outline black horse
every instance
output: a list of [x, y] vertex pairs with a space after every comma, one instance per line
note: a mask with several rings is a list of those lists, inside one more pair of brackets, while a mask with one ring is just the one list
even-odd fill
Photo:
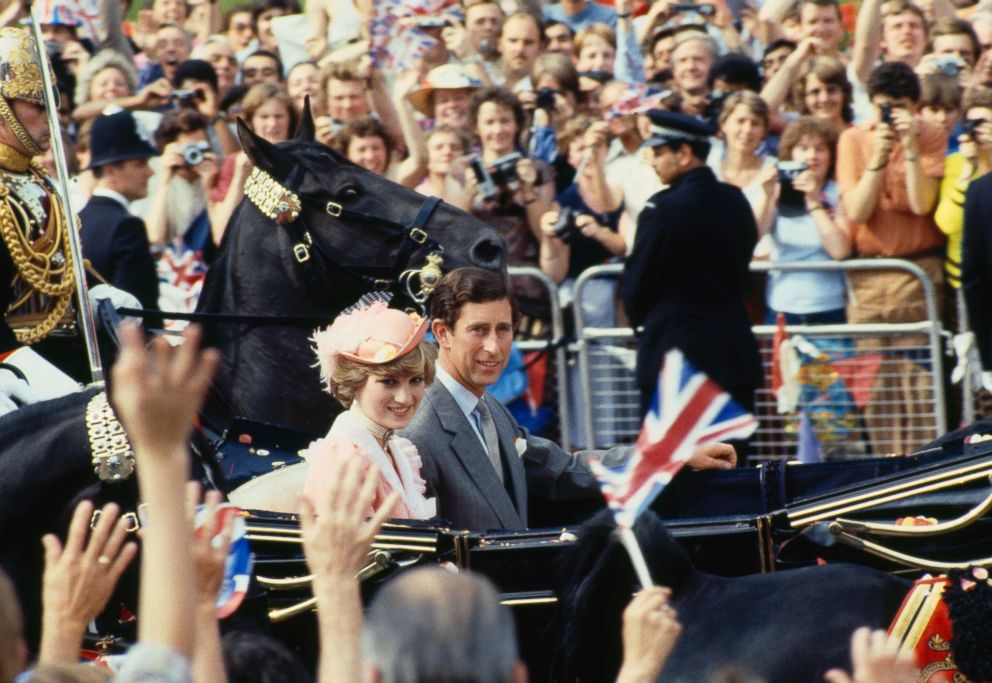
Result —
[[[684, 550], [652, 512], [646, 512], [634, 528], [655, 583], [672, 588], [672, 601], [684, 629], [659, 680], [675, 683], [703, 683], [718, 669], [737, 666], [771, 683], [819, 683], [829, 668], [849, 666], [849, 640], [856, 627], [887, 628], [911, 585], [909, 581], [857, 565], [834, 564], [733, 578], [718, 577], [695, 570]], [[555, 680], [597, 683], [616, 680], [622, 656], [620, 637], [622, 612], [638, 585], [627, 554], [615, 537], [611, 515], [607, 510], [583, 526], [574, 549], [562, 558], [563, 580], [559, 593], [558, 643]]]
[[[504, 270], [505, 246], [495, 231], [459, 210], [422, 196], [357, 167], [329, 149], [313, 142], [313, 122], [308, 111], [293, 141], [273, 146], [240, 126], [243, 146], [255, 165], [285, 191], [283, 199], [300, 202], [297, 218], [279, 224], [246, 198], [230, 222], [201, 297], [200, 311], [252, 317], [281, 317], [278, 326], [260, 319], [232, 324], [227, 320], [206, 324], [208, 343], [220, 349], [224, 362], [204, 410], [204, 422], [219, 433], [235, 415], [300, 427], [316, 433], [327, 429], [336, 412], [334, 403], [320, 388], [308, 339], [315, 326], [314, 316], [328, 321], [372, 287], [397, 289], [408, 301], [422, 290], [425, 263], [440, 264], [444, 269], [472, 265]], [[30, 406], [0, 417], [0, 566], [15, 579], [29, 618], [40, 615], [41, 535], [51, 531], [63, 532], [74, 505], [83, 498], [119, 502], [124, 510], [135, 511], [138, 491], [133, 478], [117, 484], [99, 481], [94, 471], [90, 438], [99, 425], [85, 419], [88, 403], [99, 391], [92, 390]], [[217, 473], [209, 443], [194, 439], [200, 474]]]
[[[490, 227], [462, 212], [362, 170], [327, 147], [313, 144], [313, 120], [306, 114], [294, 141], [274, 146], [241, 127], [242, 144], [256, 166], [294, 189], [301, 201], [302, 211], [298, 220], [278, 226], [250, 202], [243, 202], [222, 242], [219, 258], [210, 267], [198, 308], [200, 312], [234, 312], [251, 316], [333, 316], [370, 289], [391, 286], [410, 304], [402, 274], [420, 268], [431, 254], [441, 254], [445, 270], [471, 265], [500, 270], [505, 268], [505, 245]], [[205, 412], [223, 425], [236, 415], [319, 433], [325, 432], [340, 408], [320, 386], [307, 341], [313, 326], [208, 323], [205, 341], [224, 353], [216, 388]]]

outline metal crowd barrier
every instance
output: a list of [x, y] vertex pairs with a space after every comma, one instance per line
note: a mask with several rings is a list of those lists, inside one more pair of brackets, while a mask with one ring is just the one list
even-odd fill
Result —
[[[548, 371], [553, 375], [551, 383], [546, 381], [544, 391], [552, 388], [555, 393], [552, 401], [544, 400], [543, 405], [553, 407], [556, 412], [553, 422], [557, 436], [556, 441], [564, 448], [568, 448], [570, 443], [571, 411], [568, 400], [564, 318], [558, 294], [558, 288], [552, 279], [536, 267], [522, 266], [509, 266], [508, 271], [510, 278], [528, 277], [540, 282], [547, 293], [550, 309], [550, 338], [543, 339], [515, 340], [515, 344], [521, 352], [526, 353], [534, 351], [549, 353]], [[556, 434], [549, 434], [546, 438], [553, 438]]]
[[[924, 271], [914, 263], [896, 259], [789, 263], [755, 262], [751, 271], [806, 271], [903, 270], [922, 281], [928, 320], [907, 323], [786, 326], [787, 337], [800, 334], [815, 346], [820, 355], [802, 357], [799, 411], [779, 416], [771, 389], [774, 325], [759, 325], [752, 328], [759, 341], [766, 382], [756, 393], [756, 412], [760, 425], [751, 443], [752, 460], [795, 457], [800, 429], [800, 412], [804, 410], [820, 445], [822, 458], [861, 457], [914, 450], [946, 431], [946, 418], [940, 319], [935, 287]], [[639, 431], [638, 394], [634, 377], [635, 336], [630, 327], [598, 328], [586, 325], [580, 306], [576, 306], [576, 349], [585, 409], [585, 437], [591, 448], [634, 442]], [[580, 302], [591, 281], [603, 278], [618, 278], [622, 272], [621, 264], [592, 267], [579, 276], [575, 301]]]

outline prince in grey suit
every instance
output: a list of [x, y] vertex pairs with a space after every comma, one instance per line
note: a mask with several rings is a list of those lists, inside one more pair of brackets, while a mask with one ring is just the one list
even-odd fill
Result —
[[[580, 454], [569, 454], [552, 441], [531, 435], [519, 426], [506, 408], [484, 390], [497, 381], [509, 358], [517, 312], [506, 284], [499, 274], [476, 268], [460, 268], [446, 275], [433, 294], [431, 304], [432, 330], [440, 348], [437, 366], [437, 380], [426, 391], [424, 400], [404, 435], [417, 446], [423, 461], [421, 474], [435, 492], [439, 516], [458, 528], [475, 530], [527, 528], [528, 521], [528, 490], [554, 500], [573, 500], [600, 496], [598, 485]], [[693, 457], [689, 464], [698, 467], [730, 467], [734, 449], [727, 447]], [[616, 464], [627, 455], [628, 449], [616, 449], [602, 454], [607, 465]]]

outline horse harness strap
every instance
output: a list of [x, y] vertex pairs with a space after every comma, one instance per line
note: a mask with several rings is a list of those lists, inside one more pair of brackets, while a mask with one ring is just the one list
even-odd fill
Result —
[[[245, 186], [245, 194], [262, 213], [287, 229], [291, 237], [293, 257], [300, 266], [303, 277], [310, 288], [324, 287], [324, 276], [327, 270], [327, 259], [323, 248], [313, 239], [309, 226], [301, 219], [303, 206], [308, 205], [320, 210], [330, 217], [358, 222], [399, 234], [402, 239], [394, 264], [385, 267], [363, 266], [359, 269], [336, 261], [337, 267], [368, 284], [372, 290], [387, 291], [395, 284], [404, 284], [411, 298], [421, 304], [440, 279], [443, 247], [427, 233], [427, 222], [442, 200], [436, 197], [425, 198], [413, 220], [407, 225], [369, 213], [348, 208], [339, 202], [318, 200], [291, 191], [256, 166]], [[425, 264], [420, 268], [405, 268], [417, 247], [426, 248]], [[289, 184], [293, 181], [301, 167], [297, 166], [290, 175]]]

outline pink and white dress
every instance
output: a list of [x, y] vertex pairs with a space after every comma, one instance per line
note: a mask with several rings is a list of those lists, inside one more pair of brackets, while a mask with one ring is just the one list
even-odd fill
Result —
[[345, 458], [363, 458], [368, 465], [374, 464], [379, 467], [380, 474], [370, 514], [381, 505], [392, 490], [400, 493], [400, 499], [390, 516], [395, 518], [428, 519], [436, 516], [436, 500], [426, 497], [426, 483], [420, 476], [422, 461], [416, 446], [409, 440], [393, 434], [389, 436], [384, 450], [366, 425], [366, 419], [354, 403], [352, 408], [337, 417], [326, 437], [314, 441], [301, 455], [306, 458], [308, 466], [303, 491], [317, 510], [324, 509], [324, 499], [329, 487], [329, 480], [335, 470], [334, 463]]

